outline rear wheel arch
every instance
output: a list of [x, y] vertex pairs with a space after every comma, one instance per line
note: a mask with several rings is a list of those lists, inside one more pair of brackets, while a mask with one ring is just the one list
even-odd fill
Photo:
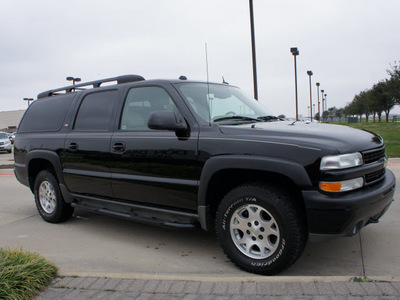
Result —
[[64, 180], [63, 180], [61, 163], [58, 156], [55, 152], [49, 151], [33, 151], [28, 154], [27, 159], [27, 173], [29, 182], [29, 186], [32, 192], [33, 192], [35, 181], [37, 176], [41, 171], [46, 170], [52, 173], [60, 184], [64, 184]]

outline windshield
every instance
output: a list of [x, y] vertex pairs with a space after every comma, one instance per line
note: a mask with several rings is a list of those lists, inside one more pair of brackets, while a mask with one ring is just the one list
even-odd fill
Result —
[[6, 133], [2, 132], [0, 132], [0, 139], [7, 139], [8, 137], [8, 135]]
[[265, 108], [258, 102], [245, 94], [238, 88], [230, 86], [213, 84], [198, 83], [177, 84], [179, 89], [198, 116], [207, 122], [220, 123], [236, 123], [251, 122], [268, 121], [277, 119], [274, 114]]

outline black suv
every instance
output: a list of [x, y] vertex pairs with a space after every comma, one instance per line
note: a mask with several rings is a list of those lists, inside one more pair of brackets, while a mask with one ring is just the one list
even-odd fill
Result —
[[335, 125], [282, 121], [254, 100], [246, 96], [239, 88], [225, 84], [188, 81], [184, 76], [177, 80], [147, 80], [137, 75], [127, 75], [50, 90], [39, 94], [22, 118], [15, 141], [15, 172], [17, 179], [34, 193], [37, 209], [44, 220], [54, 223], [69, 219], [75, 208], [156, 224], [180, 228], [191, 228], [199, 225], [206, 230], [215, 230], [224, 251], [235, 264], [246, 271], [262, 274], [275, 274], [289, 268], [300, 256], [308, 239], [320, 240], [327, 237], [356, 235], [366, 224], [377, 222], [393, 201], [395, 178], [392, 172], [386, 168], [387, 161], [383, 139], [374, 133]]

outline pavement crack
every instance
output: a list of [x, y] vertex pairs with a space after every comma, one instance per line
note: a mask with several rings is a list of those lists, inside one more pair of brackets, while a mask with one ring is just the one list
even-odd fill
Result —
[[360, 230], [359, 235], [360, 251], [361, 255], [362, 269], [362, 274], [363, 278], [367, 278], [365, 268], [364, 254], [363, 252], [362, 235]]

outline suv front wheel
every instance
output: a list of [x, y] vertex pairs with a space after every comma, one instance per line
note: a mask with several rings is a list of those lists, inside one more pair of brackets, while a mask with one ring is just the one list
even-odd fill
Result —
[[241, 185], [232, 190], [224, 197], [219, 206], [216, 218], [216, 232], [222, 247], [227, 255], [237, 266], [246, 271], [266, 275], [276, 274], [290, 267], [300, 256], [306, 244], [307, 238], [304, 219], [290, 197], [279, 189], [260, 183]]
[[68, 219], [72, 216], [74, 210], [70, 205], [65, 202], [63, 198], [56, 178], [50, 171], [44, 170], [39, 173], [36, 178], [34, 188], [34, 193], [36, 206], [39, 213], [44, 220], [48, 222], [54, 223], [58, 223], [64, 221]]

